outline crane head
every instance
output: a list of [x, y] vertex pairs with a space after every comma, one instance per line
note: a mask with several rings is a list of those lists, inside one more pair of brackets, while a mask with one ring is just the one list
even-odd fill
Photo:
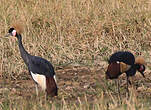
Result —
[[16, 36], [17, 34], [21, 34], [23, 30], [23, 26], [22, 25], [18, 23], [19, 24], [15, 23], [17, 24], [13, 24], [13, 26], [8, 30], [8, 34], [4, 36], [7, 37], [12, 36]]
[[145, 79], [144, 70], [145, 72], [145, 66], [144, 65], [140, 65], [140, 68], [138, 70]]
[[7, 37], [12, 36], [16, 36], [17, 31], [13, 28], [11, 28], [8, 30], [8, 34], [4, 36]]
[[135, 59], [135, 64], [136, 68], [141, 74], [144, 78], [145, 77], [144, 73], [145, 69], [145, 61], [143, 57], [139, 56]]

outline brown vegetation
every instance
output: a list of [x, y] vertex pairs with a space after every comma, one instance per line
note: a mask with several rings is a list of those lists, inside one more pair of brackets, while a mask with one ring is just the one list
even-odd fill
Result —
[[[150, 46], [151, 24], [150, 25], [151, 17], [151, 2], [148, 0], [85, 0], [22, 0], [10, 1], [12, 0], [1, 0], [0, 5], [0, 31], [1, 35], [0, 44], [0, 76], [1, 80], [0, 91], [0, 108], [6, 110], [13, 110], [18, 109], [27, 110], [31, 109], [35, 110], [48, 109], [52, 108], [52, 110], [59, 109], [63, 110], [70, 109], [68, 110], [76, 109], [86, 110], [92, 109], [97, 110], [104, 109], [102, 110], [113, 109], [141, 109], [146, 110], [150, 109], [150, 98], [151, 94], [150, 87], [150, 54], [151, 50]], [[36, 97], [35, 90], [26, 67], [20, 56], [18, 47], [16, 42], [17, 40], [13, 38], [9, 39], [3, 37], [7, 32], [13, 23], [19, 21], [24, 25], [24, 32], [22, 33], [24, 45], [27, 51], [33, 55], [44, 57], [50, 61], [55, 67], [59, 88], [58, 98], [56, 97], [50, 101], [46, 101], [43, 95]], [[118, 50], [127, 50], [132, 52], [136, 56], [140, 55], [145, 58], [147, 69], [145, 73], [146, 79], [144, 79], [138, 74], [133, 78], [134, 84], [130, 87], [131, 93], [131, 97], [127, 100], [124, 92], [125, 76], [121, 76], [121, 89], [123, 97], [122, 102], [118, 97], [113, 81], [105, 80], [105, 72], [107, 65], [107, 59], [111, 54]]]

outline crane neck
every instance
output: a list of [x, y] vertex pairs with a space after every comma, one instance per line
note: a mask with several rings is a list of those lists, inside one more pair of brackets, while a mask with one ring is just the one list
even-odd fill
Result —
[[28, 65], [29, 59], [30, 54], [26, 51], [22, 43], [22, 38], [21, 34], [16, 34], [17, 40], [18, 38], [18, 43], [21, 56], [23, 59], [26, 65]]

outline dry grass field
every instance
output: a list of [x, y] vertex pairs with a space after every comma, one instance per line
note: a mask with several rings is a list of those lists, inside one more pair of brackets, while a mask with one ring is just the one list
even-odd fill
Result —
[[[77, 110], [151, 110], [151, 59], [151, 0], [43, 0], [1, 0], [0, 3], [0, 109], [3, 110]], [[48, 100], [45, 100], [45, 95], [41, 92], [38, 98], [36, 95], [34, 84], [22, 59], [21, 59], [18, 47], [17, 39], [13, 38], [5, 38], [3, 37], [8, 31], [12, 24], [20, 21], [24, 27], [24, 32], [22, 33], [24, 46], [27, 51], [33, 55], [40, 56], [49, 60], [54, 65], [57, 77], [57, 81], [59, 89], [59, 93], [57, 97], [52, 98]], [[130, 79], [133, 83], [129, 88], [131, 97], [127, 98], [126, 93], [126, 79], [124, 74], [120, 78], [120, 84], [121, 98], [119, 97], [114, 80], [105, 80], [105, 73], [107, 66], [107, 60], [112, 53], [119, 50], [125, 50], [130, 51], [136, 56], [140, 55], [144, 57], [146, 61], [146, 65], [145, 80], [139, 73]]]

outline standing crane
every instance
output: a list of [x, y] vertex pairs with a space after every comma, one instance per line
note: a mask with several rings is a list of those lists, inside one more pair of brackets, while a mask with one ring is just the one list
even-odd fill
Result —
[[[130, 76], [134, 76], [136, 73], [136, 71], [139, 71], [143, 77], [145, 77], [144, 73], [145, 69], [145, 65], [144, 67], [145, 62], [143, 58], [139, 56], [135, 59], [134, 55], [130, 52], [126, 51], [117, 51], [119, 52], [114, 52], [116, 53], [112, 54], [108, 62], [109, 63], [106, 73], [106, 79], [118, 79], [118, 78], [121, 74], [126, 73], [127, 81], [127, 91], [129, 94], [128, 85], [128, 84], [132, 84], [131, 83], [129, 79]], [[118, 85], [118, 94], [119, 92], [119, 83]]]
[[17, 25], [19, 24], [15, 25], [11, 28], [9, 29], [8, 34], [4, 37], [7, 37], [12, 36], [17, 38], [18, 40], [18, 44], [21, 56], [23, 60], [27, 66], [30, 74], [31, 74], [33, 80], [34, 80], [36, 87], [36, 93], [38, 96], [38, 84], [42, 89], [42, 90], [46, 91], [46, 95], [49, 96], [54, 97], [52, 96], [57, 96], [58, 92], [58, 90], [56, 82], [55, 73], [54, 68], [50, 62], [43, 58], [36, 56], [30, 55], [25, 49], [22, 43], [22, 37], [21, 35], [22, 29], [21, 25]]

